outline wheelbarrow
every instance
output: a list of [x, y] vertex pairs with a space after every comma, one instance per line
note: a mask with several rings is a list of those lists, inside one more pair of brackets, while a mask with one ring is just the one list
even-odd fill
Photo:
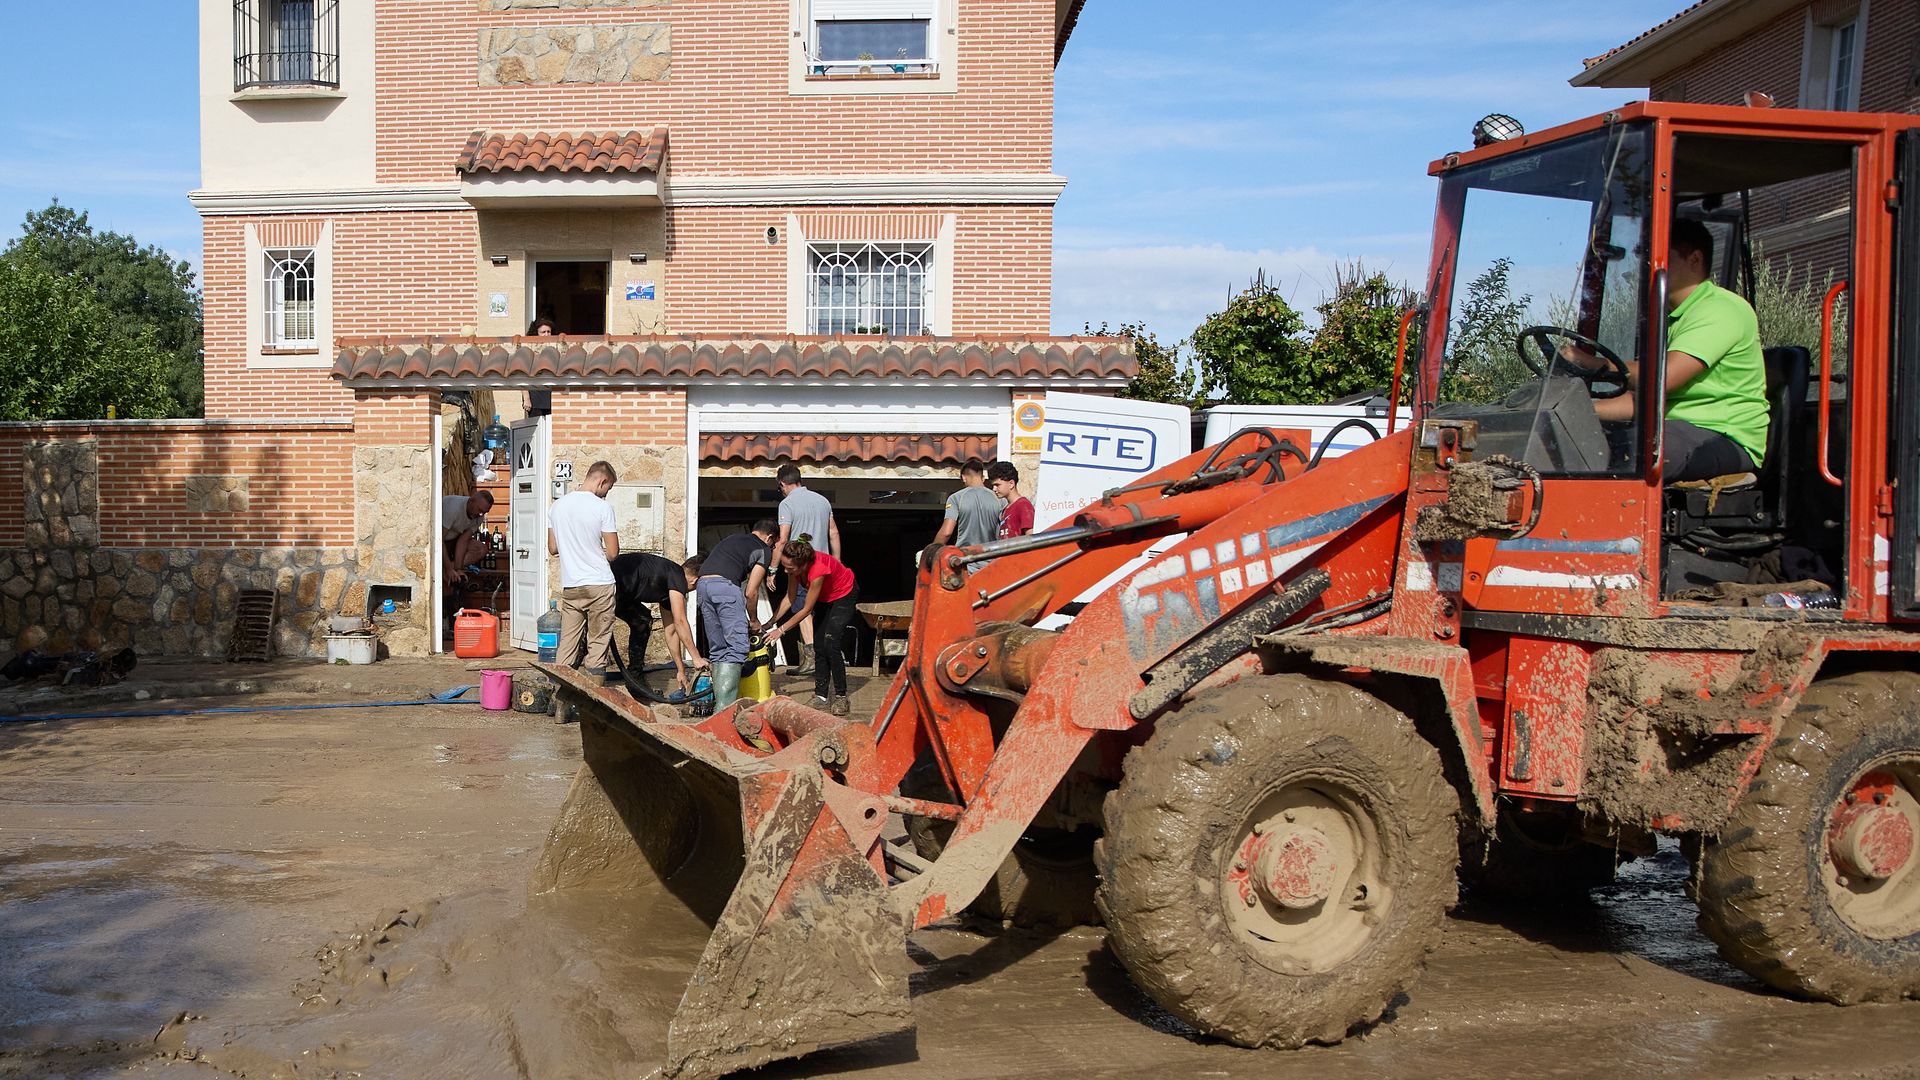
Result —
[[886, 656], [905, 657], [913, 607], [913, 600], [862, 603], [856, 604], [856, 608], [876, 634], [872, 653], [873, 673], [876, 677], [882, 674], [882, 659]]

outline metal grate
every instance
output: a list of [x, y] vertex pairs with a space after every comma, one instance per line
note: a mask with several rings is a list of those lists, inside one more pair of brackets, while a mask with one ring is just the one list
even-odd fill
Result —
[[267, 661], [272, 657], [272, 632], [277, 606], [277, 593], [271, 589], [245, 589], [239, 591], [234, 624], [228, 652], [229, 661]]
[[234, 0], [235, 89], [283, 86], [339, 86], [339, 0]]
[[829, 335], [883, 333], [894, 337], [928, 334], [927, 311], [931, 280], [931, 248], [925, 244], [813, 244], [808, 293], [808, 322], [814, 334]]

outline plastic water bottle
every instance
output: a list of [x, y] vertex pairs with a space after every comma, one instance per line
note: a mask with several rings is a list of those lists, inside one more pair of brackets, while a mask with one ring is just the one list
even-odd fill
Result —
[[557, 600], [550, 600], [550, 610], [539, 618], [536, 625], [537, 635], [538, 659], [544, 662], [556, 662], [558, 645], [561, 626], [561, 616], [557, 609]]
[[491, 423], [482, 430], [482, 439], [484, 448], [492, 451], [492, 463], [496, 466], [506, 466], [499, 470], [504, 474], [511, 465], [508, 461], [511, 437], [511, 430], [501, 423], [498, 414], [494, 414]]

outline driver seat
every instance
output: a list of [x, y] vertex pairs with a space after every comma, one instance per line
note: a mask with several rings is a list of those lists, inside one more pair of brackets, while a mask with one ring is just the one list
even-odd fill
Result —
[[1692, 549], [1711, 558], [1739, 558], [1760, 554], [1779, 546], [1784, 536], [1792, 495], [1788, 459], [1791, 453], [1793, 417], [1806, 398], [1811, 358], [1808, 349], [1798, 346], [1767, 347], [1763, 353], [1769, 405], [1769, 426], [1764, 464], [1757, 474], [1750, 472], [1699, 481], [1680, 481], [1665, 486], [1663, 536], [1668, 543]]

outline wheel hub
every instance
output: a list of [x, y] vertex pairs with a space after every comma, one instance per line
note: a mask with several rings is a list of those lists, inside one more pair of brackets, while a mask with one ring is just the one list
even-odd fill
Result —
[[1829, 852], [1837, 869], [1850, 878], [1873, 882], [1888, 880], [1912, 862], [1917, 840], [1912, 820], [1893, 803], [1899, 793], [1894, 778], [1880, 772], [1863, 777], [1846, 795], [1834, 815], [1828, 835]]
[[1333, 845], [1322, 831], [1311, 826], [1281, 824], [1271, 826], [1256, 838], [1258, 851], [1252, 864], [1254, 887], [1271, 902], [1292, 910], [1303, 910], [1324, 902], [1331, 893], [1339, 868]]

